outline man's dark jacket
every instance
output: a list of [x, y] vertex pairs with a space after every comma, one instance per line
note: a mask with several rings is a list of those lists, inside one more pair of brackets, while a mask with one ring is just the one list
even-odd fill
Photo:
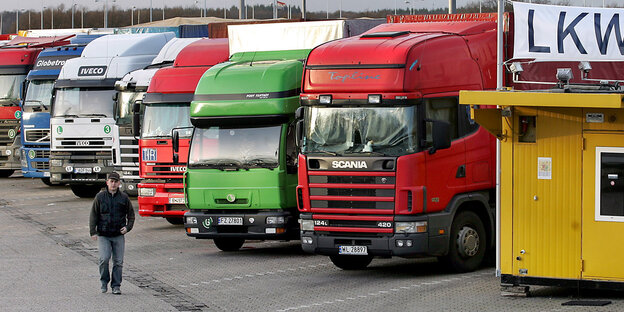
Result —
[[121, 191], [118, 191], [114, 194], [112, 194], [106, 189], [97, 194], [93, 202], [90, 217], [90, 236], [96, 235], [111, 237], [121, 235], [120, 229], [125, 226], [128, 232], [132, 229], [134, 223], [135, 217], [134, 211], [131, 203], [127, 195]]

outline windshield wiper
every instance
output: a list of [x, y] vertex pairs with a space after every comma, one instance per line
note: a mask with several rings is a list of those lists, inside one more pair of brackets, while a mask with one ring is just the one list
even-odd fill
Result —
[[107, 115], [99, 113], [92, 113], [90, 114], [81, 114], [81, 116], [86, 117], [108, 117]]
[[342, 154], [344, 155], [351, 154], [362, 154], [370, 156], [376, 155], [374, 156], [386, 156], [386, 154], [382, 152], [374, 151], [367, 152], [363, 151], [356, 152], [354, 151], [346, 151]]
[[215, 160], [217, 161], [212, 160], [214, 161], [204, 162], [195, 164], [193, 165], [199, 166], [217, 169], [224, 171], [229, 169], [230, 170], [237, 170], [244, 169], [248, 170], [248, 168], [242, 166], [240, 162], [236, 160]]
[[312, 152], [307, 152], [307, 154], [318, 153], [330, 155], [334, 156], [338, 156], [339, 155], [335, 152], [325, 151], [310, 151]]
[[25, 99], [24, 104], [29, 103], [37, 103], [39, 106], [39, 108], [41, 112], [44, 108], [45, 109], [47, 110], [49, 107], [43, 104], [43, 102], [39, 100], [26, 100]]
[[79, 116], [74, 114], [65, 114], [61, 115], [57, 115], [53, 117], [66, 117], [79, 118]]
[[272, 160], [274, 159], [268, 159], [268, 163], [266, 158], [256, 158], [247, 161], [248, 164], [262, 168], [270, 169], [271, 170], [275, 169], [278, 165], [277, 163]]

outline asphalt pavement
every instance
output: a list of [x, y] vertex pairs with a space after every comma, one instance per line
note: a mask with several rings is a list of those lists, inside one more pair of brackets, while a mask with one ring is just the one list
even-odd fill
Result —
[[[501, 297], [499, 281], [492, 266], [470, 273], [456, 274], [449, 271], [434, 259], [377, 259], [364, 271], [344, 271], [334, 267], [327, 257], [302, 253], [299, 242], [263, 241], [246, 242], [239, 252], [220, 252], [210, 240], [197, 240], [186, 236], [183, 227], [172, 225], [160, 218], [137, 217], [134, 229], [126, 237], [126, 253], [121, 296], [100, 293], [97, 259], [97, 243], [89, 239], [88, 220], [92, 200], [76, 198], [68, 187], [48, 187], [38, 180], [15, 176], [0, 181], [0, 311], [7, 311], [624, 311], [624, 292], [588, 291], [550, 287], [531, 287], [530, 298]], [[579, 298], [593, 300], [610, 300], [611, 304], [601, 307], [562, 307], [562, 303]]]

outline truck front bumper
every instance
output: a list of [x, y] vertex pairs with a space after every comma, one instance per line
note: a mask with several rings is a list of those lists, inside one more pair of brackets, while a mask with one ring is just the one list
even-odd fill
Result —
[[0, 146], [0, 170], [21, 170], [20, 155], [20, 144], [14, 144], [10, 146]]
[[146, 217], [183, 217], [188, 210], [185, 204], [185, 198], [183, 193], [173, 192], [168, 192], [167, 189], [183, 189], [184, 184], [180, 183], [139, 183], [138, 188], [154, 188], [154, 196], [138, 196], [139, 210], [139, 215]]
[[[184, 215], [185, 229], [188, 236], [197, 238], [208, 239], [227, 237], [232, 237], [248, 239], [267, 240], [287, 240], [298, 239], [299, 233], [299, 228], [296, 216], [287, 211], [266, 211], [258, 212], [250, 211], [247, 213], [218, 213], [207, 211], [195, 211], [191, 210]], [[267, 222], [267, 218], [281, 218], [285, 219], [283, 223], [279, 224]], [[239, 224], [234, 225], [232, 221], [240, 221]], [[226, 225], [222, 223], [230, 223], [230, 225]]]
[[[440, 256], [446, 254], [448, 250], [448, 243], [449, 237], [447, 233], [443, 234], [433, 235], [429, 232], [415, 233], [395, 233], [371, 235], [362, 236], [362, 233], [351, 233], [347, 232], [338, 234], [332, 233], [302, 230], [300, 233], [302, 241], [302, 250], [309, 253], [331, 256], [340, 254], [341, 246], [366, 246], [366, 255], [379, 256], [417, 257], [428, 256]], [[428, 220], [427, 216], [415, 217], [395, 216], [395, 221], [406, 222], [422, 221]], [[302, 219], [311, 219], [312, 215], [308, 215], [301, 214]]]
[[100, 184], [106, 181], [107, 174], [113, 171], [114, 167], [111, 165], [107, 165], [107, 160], [99, 159], [95, 159], [91, 162], [85, 162], [75, 163], [70, 159], [61, 159], [61, 166], [54, 166], [53, 163], [56, 160], [52, 157], [50, 160], [50, 176], [51, 182], [56, 183], [79, 184]]

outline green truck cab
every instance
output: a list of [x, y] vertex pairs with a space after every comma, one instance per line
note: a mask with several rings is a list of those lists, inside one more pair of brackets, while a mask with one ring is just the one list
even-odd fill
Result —
[[310, 50], [299, 50], [235, 53], [228, 61], [215, 66], [206, 71], [198, 84], [191, 106], [191, 121], [194, 127], [189, 154], [188, 168], [185, 177], [185, 194], [189, 211], [185, 215], [185, 229], [188, 236], [203, 239], [213, 239], [218, 248], [225, 251], [239, 250], [246, 239], [259, 240], [282, 240], [299, 239], [298, 211], [296, 207], [297, 155], [294, 114], [299, 105], [299, 97], [304, 61]]

